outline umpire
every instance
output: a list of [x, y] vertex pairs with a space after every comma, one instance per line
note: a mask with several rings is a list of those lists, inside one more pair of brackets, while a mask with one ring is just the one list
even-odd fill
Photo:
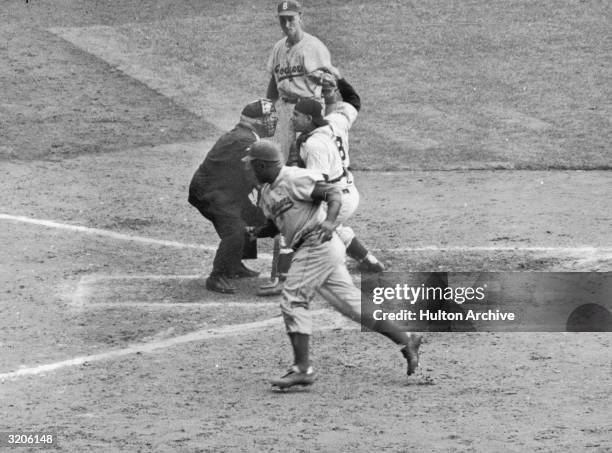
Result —
[[229, 279], [255, 277], [259, 274], [247, 268], [242, 262], [246, 228], [250, 225], [266, 223], [262, 211], [252, 203], [249, 197], [258, 184], [254, 176], [245, 166], [242, 160], [248, 153], [248, 147], [261, 137], [273, 137], [278, 119], [274, 105], [269, 99], [260, 99], [247, 104], [242, 111], [239, 123], [230, 131], [220, 137], [194, 175], [190, 184], [188, 202], [196, 208], [207, 219], [213, 223], [215, 229], [221, 240], [214, 259], [212, 271], [206, 282], [207, 289], [222, 293], [234, 293], [236, 289]]

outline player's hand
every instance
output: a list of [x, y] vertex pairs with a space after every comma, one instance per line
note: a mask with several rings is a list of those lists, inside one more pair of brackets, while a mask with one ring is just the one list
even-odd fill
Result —
[[336, 73], [332, 72], [329, 68], [319, 68], [307, 74], [306, 73], [306, 77], [314, 83], [321, 86], [325, 90], [333, 90], [337, 88], [337, 82], [338, 78], [336, 74], [340, 75], [336, 68], [333, 69], [337, 72]]
[[253, 241], [257, 240], [258, 236], [260, 233], [262, 228], [258, 226], [248, 226], [245, 228], [248, 238], [251, 240], [249, 241]]
[[329, 241], [331, 239], [336, 228], [335, 224], [325, 219], [320, 225], [318, 229], [318, 238], [321, 243]]

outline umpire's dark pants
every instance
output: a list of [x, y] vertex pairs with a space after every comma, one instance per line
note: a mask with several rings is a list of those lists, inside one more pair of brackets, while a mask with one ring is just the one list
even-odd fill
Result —
[[248, 198], [241, 200], [229, 200], [225, 198], [222, 203], [216, 202], [212, 199], [202, 199], [190, 194], [188, 201], [206, 218], [212, 222], [215, 229], [221, 240], [214, 259], [211, 276], [221, 275], [232, 276], [238, 272], [241, 266], [245, 237], [246, 224], [255, 225], [263, 222], [263, 215], [259, 209], [252, 204]]

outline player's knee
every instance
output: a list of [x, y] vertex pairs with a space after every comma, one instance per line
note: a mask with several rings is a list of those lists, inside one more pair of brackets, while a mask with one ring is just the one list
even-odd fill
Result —
[[297, 333], [311, 335], [312, 333], [312, 320], [310, 311], [307, 304], [301, 303], [296, 304], [290, 302], [283, 298], [283, 301], [280, 306], [287, 332], [290, 333]]
[[345, 245], [345, 247], [348, 247], [351, 243], [355, 237], [355, 234], [352, 228], [342, 225], [335, 230], [340, 238]]

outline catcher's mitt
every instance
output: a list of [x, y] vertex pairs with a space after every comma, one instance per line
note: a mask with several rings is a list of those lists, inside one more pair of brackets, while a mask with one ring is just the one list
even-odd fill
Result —
[[331, 70], [327, 68], [319, 68], [307, 74], [307, 78], [316, 84], [321, 86], [324, 91], [334, 91], [337, 87], [337, 83], [338, 75]]

